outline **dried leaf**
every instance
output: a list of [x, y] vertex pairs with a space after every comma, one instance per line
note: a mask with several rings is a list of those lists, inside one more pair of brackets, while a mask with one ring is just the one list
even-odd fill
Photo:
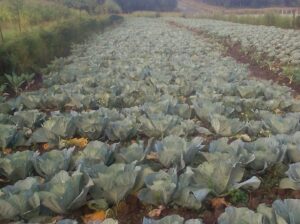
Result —
[[68, 146], [75, 146], [80, 148], [84, 148], [86, 147], [88, 143], [88, 139], [86, 138], [72, 138], [74, 139], [65, 140], [65, 144]]
[[251, 142], [251, 140], [250, 136], [246, 134], [242, 134], [241, 136], [240, 134], [240, 139], [241, 139], [246, 142]]
[[10, 148], [5, 148], [4, 147], [3, 152], [4, 155], [8, 155], [12, 153], [12, 149]]
[[223, 206], [227, 207], [227, 206], [230, 204], [226, 202], [225, 199], [226, 198], [215, 198], [211, 200], [211, 204], [214, 209], [217, 209]]
[[127, 203], [125, 201], [121, 201], [121, 202], [117, 204], [116, 208], [115, 208], [118, 213], [121, 213], [119, 212], [124, 213], [126, 214], [127, 213], [129, 208], [128, 207]]
[[50, 145], [47, 143], [46, 143], [42, 145], [42, 150], [44, 151], [48, 151], [50, 149]]
[[161, 205], [156, 209], [151, 210], [148, 214], [149, 217], [152, 218], [158, 217], [162, 214], [161, 213], [165, 208], [165, 207]]
[[146, 159], [151, 160], [158, 160], [159, 158], [158, 157], [158, 153], [154, 152], [150, 152], [146, 157]]
[[50, 220], [54, 223], [59, 222], [57, 221], [63, 220], [64, 217], [62, 216], [56, 216], [54, 217]]
[[83, 216], [82, 219], [84, 223], [85, 224], [96, 222], [101, 222], [105, 220], [106, 216], [106, 212], [102, 210], [98, 211], [94, 213], [88, 214]]

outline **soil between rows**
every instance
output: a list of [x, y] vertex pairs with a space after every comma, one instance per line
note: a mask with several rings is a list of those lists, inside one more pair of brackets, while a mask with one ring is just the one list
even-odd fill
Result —
[[[248, 65], [249, 75], [258, 79], [271, 80], [279, 85], [286, 86], [290, 87], [293, 91], [293, 95], [296, 96], [300, 94], [300, 85], [296, 83], [291, 83], [288, 77], [281, 74], [282, 70], [279, 65], [277, 71], [270, 70], [270, 67], [263, 62], [260, 63], [256, 61], [251, 57], [255, 51], [255, 48], [247, 52], [243, 52], [242, 49], [241, 43], [237, 42], [233, 42], [228, 38], [216, 38], [212, 35], [205, 31], [198, 29], [188, 27], [177, 23], [173, 21], [169, 21], [169, 25], [184, 29], [185, 29], [205, 38], [210, 40], [215, 41], [225, 47], [225, 51], [223, 55], [231, 57], [235, 59], [239, 63]], [[276, 64], [278, 63], [273, 63]]]

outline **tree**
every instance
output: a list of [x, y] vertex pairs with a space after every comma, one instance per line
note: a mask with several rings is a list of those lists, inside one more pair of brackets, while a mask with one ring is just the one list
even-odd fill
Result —
[[116, 2], [119, 4], [124, 12], [129, 12], [141, 10], [161, 11], [171, 11], [177, 8], [177, 0], [117, 0]]
[[118, 4], [113, 0], [107, 0], [101, 5], [102, 11], [102, 12], [107, 13], [121, 13], [122, 11], [122, 10]]
[[5, 19], [5, 8], [4, 10], [1, 6], [0, 9], [0, 33], [1, 41], [4, 42], [4, 38], [2, 28], [2, 24]]
[[0, 16], [0, 31], [1, 41], [4, 42], [4, 38], [2, 28], [2, 21]]

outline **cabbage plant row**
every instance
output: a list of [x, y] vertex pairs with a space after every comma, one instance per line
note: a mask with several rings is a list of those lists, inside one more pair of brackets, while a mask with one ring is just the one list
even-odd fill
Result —
[[273, 27], [250, 25], [240, 24], [222, 21], [209, 20], [199, 19], [171, 19], [182, 24], [186, 25], [191, 28], [199, 28], [219, 37], [226, 38], [230, 37], [233, 42], [240, 42], [244, 49], [253, 50], [254, 47], [256, 52], [260, 55], [266, 55], [272, 59], [279, 60], [281, 63], [286, 64], [300, 65], [300, 30], [290, 30]]
[[[203, 209], [203, 203], [213, 197], [223, 196], [236, 189], [254, 190], [260, 187], [262, 180], [256, 173], [263, 173], [275, 164], [284, 163], [289, 167], [284, 178], [278, 184], [283, 188], [299, 190], [300, 172], [300, 102], [293, 97], [290, 89], [268, 81], [249, 79], [247, 66], [239, 64], [229, 57], [223, 57], [220, 46], [196, 37], [185, 30], [169, 26], [165, 19], [127, 18], [123, 25], [94, 37], [85, 44], [74, 47], [71, 57], [56, 59], [49, 67], [51, 73], [44, 78], [44, 87], [36, 91], [23, 93], [18, 97], [0, 101], [0, 147], [20, 150], [0, 157], [0, 177], [9, 183], [0, 190], [0, 219], [27, 222], [44, 222], [59, 213], [65, 216], [86, 205], [95, 210], [105, 210], [117, 204], [131, 194], [136, 195], [143, 204], [157, 206], [176, 206], [198, 210]], [[272, 206], [263, 206], [255, 212], [247, 209], [230, 207], [220, 216], [219, 223], [241, 223], [244, 216], [256, 217], [257, 223], [291, 223], [298, 218], [295, 208], [300, 205], [298, 200], [275, 201]], [[177, 215], [157, 220], [144, 218], [143, 223], [201, 223], [201, 220], [185, 220]], [[83, 149], [67, 148], [64, 141], [76, 137], [88, 138], [89, 144]], [[52, 150], [41, 153], [37, 150], [37, 146], [47, 143]], [[76, 223], [76, 220], [62, 220], [61, 223]], [[117, 223], [113, 219], [104, 223]], [[183, 20], [192, 24], [195, 20]], [[198, 23], [209, 23], [206, 19]]]

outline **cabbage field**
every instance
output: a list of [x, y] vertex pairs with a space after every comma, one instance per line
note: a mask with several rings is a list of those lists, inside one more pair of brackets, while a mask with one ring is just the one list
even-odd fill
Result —
[[244, 50], [255, 48], [257, 55], [263, 55], [271, 60], [277, 61], [280, 63], [287, 64], [296, 65], [300, 66], [300, 34], [299, 30], [285, 29], [278, 28], [272, 27], [249, 25], [240, 24], [221, 21], [192, 19], [184, 19], [178, 20], [175, 21], [193, 28], [199, 28], [219, 37], [226, 38], [230, 37], [233, 42], [240, 42]]
[[[241, 38], [242, 44], [262, 44], [261, 50], [281, 58], [277, 51], [291, 63], [298, 63], [300, 32], [227, 23], [217, 21], [176, 18], [129, 18], [120, 25], [92, 38], [84, 44], [75, 46], [70, 57], [57, 59], [49, 66], [50, 73], [43, 79], [43, 88], [35, 91], [22, 92], [18, 97], [1, 99], [0, 114], [0, 146], [2, 150], [0, 161], [0, 223], [57, 223], [61, 224], [82, 223], [205, 224], [213, 223], [226, 224], [300, 224], [300, 101], [295, 98], [291, 89], [269, 81], [250, 78], [247, 65], [238, 63], [232, 58], [223, 56], [224, 46], [181, 28], [169, 25], [169, 20], [192, 27], [200, 27], [209, 31]], [[133, 212], [124, 212], [132, 203], [139, 204]], [[280, 50], [266, 36], [281, 44], [286, 51]], [[280, 192], [269, 200], [265, 192], [273, 193]], [[254, 27], [249, 35], [243, 31], [246, 27]], [[216, 215], [216, 223], [210, 220]]]

